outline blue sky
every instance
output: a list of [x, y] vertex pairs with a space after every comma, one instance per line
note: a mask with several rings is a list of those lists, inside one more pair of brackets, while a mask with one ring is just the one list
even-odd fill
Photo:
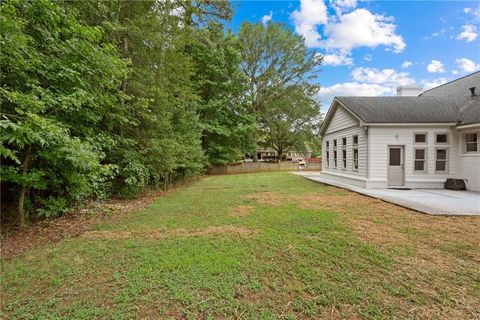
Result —
[[235, 12], [233, 19], [227, 26], [236, 32], [243, 21], [268, 23], [268, 21], [283, 22], [286, 26], [304, 37], [308, 46], [325, 57], [319, 82], [322, 87], [318, 97], [322, 102], [322, 111], [326, 112], [334, 95], [364, 95], [369, 96], [394, 95], [397, 85], [416, 83], [427, 89], [480, 69], [480, 1], [376, 1], [342, 0], [259, 1], [237, 1], [233, 3]]

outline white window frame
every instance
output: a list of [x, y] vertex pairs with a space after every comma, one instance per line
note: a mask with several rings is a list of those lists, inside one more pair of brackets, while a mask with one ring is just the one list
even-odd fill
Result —
[[[437, 173], [448, 174], [449, 172], [449, 148], [447, 147], [436, 147], [435, 150], [434, 158], [435, 160], [434, 165], [435, 173]], [[445, 150], [446, 152], [446, 158], [445, 160], [441, 159], [437, 159], [437, 151], [439, 150]], [[437, 161], [445, 161], [445, 170], [443, 171], [437, 170]]]
[[328, 148], [326, 151], [326, 166], [329, 167], [330, 167], [329, 161], [330, 155]]
[[[427, 145], [428, 143], [428, 132], [414, 132], [413, 135], [413, 143], [417, 145]], [[425, 137], [425, 142], [416, 142], [416, 139], [415, 139], [417, 135], [424, 135]]]
[[346, 170], [347, 168], [347, 152], [346, 148], [342, 148], [342, 170]]
[[[427, 173], [428, 171], [427, 165], [428, 163], [428, 148], [424, 147], [416, 147], [415, 149], [414, 147], [413, 157], [413, 161], [414, 161], [413, 165], [413, 169], [414, 173], [420, 173], [418, 174]], [[423, 150], [424, 152], [424, 159], [417, 159], [416, 154], [416, 150]], [[423, 170], [417, 170], [415, 166], [415, 165], [417, 161], [423, 161], [424, 165], [423, 166]]]
[[[467, 132], [462, 134], [462, 145], [463, 153], [466, 154], [473, 154], [480, 153], [480, 132], [479, 132], [473, 131], [475, 132]], [[470, 134], [476, 134], [477, 138], [476, 145], [477, 143], [477, 150], [475, 151], [467, 151], [467, 143], [466, 136]], [[475, 142], [469, 142], [473, 144]]]

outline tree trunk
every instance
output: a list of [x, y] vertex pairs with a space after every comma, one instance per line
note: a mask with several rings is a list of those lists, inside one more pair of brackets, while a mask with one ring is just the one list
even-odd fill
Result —
[[253, 162], [258, 162], [257, 145], [257, 129], [256, 127], [253, 135], [253, 139], [254, 147], [255, 148], [253, 158]]
[[17, 224], [19, 227], [23, 227], [25, 223], [25, 213], [24, 209], [25, 197], [27, 189], [25, 182], [23, 181], [25, 177], [27, 174], [31, 151], [31, 145], [27, 148], [26, 152], [22, 165], [21, 173], [22, 181], [21, 187], [19, 192], [18, 203], [18, 208], [16, 220]]

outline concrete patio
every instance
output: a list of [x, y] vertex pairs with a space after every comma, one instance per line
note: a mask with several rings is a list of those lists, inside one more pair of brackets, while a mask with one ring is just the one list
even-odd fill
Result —
[[458, 191], [438, 189], [422, 189], [408, 190], [386, 189], [368, 189], [341, 183], [331, 180], [325, 177], [319, 172], [293, 172], [294, 174], [301, 175], [308, 179], [330, 185], [346, 189], [369, 196], [377, 198], [395, 204], [428, 214], [437, 215], [480, 215], [480, 193], [469, 191]]

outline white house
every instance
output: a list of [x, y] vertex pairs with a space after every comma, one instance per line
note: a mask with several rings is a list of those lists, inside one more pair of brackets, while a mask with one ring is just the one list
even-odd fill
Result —
[[335, 97], [319, 132], [322, 138], [322, 174], [331, 180], [368, 188], [443, 188], [447, 178], [464, 179], [468, 190], [480, 191], [480, 71], [421, 93], [420, 88], [413, 86], [398, 87], [396, 97]]

